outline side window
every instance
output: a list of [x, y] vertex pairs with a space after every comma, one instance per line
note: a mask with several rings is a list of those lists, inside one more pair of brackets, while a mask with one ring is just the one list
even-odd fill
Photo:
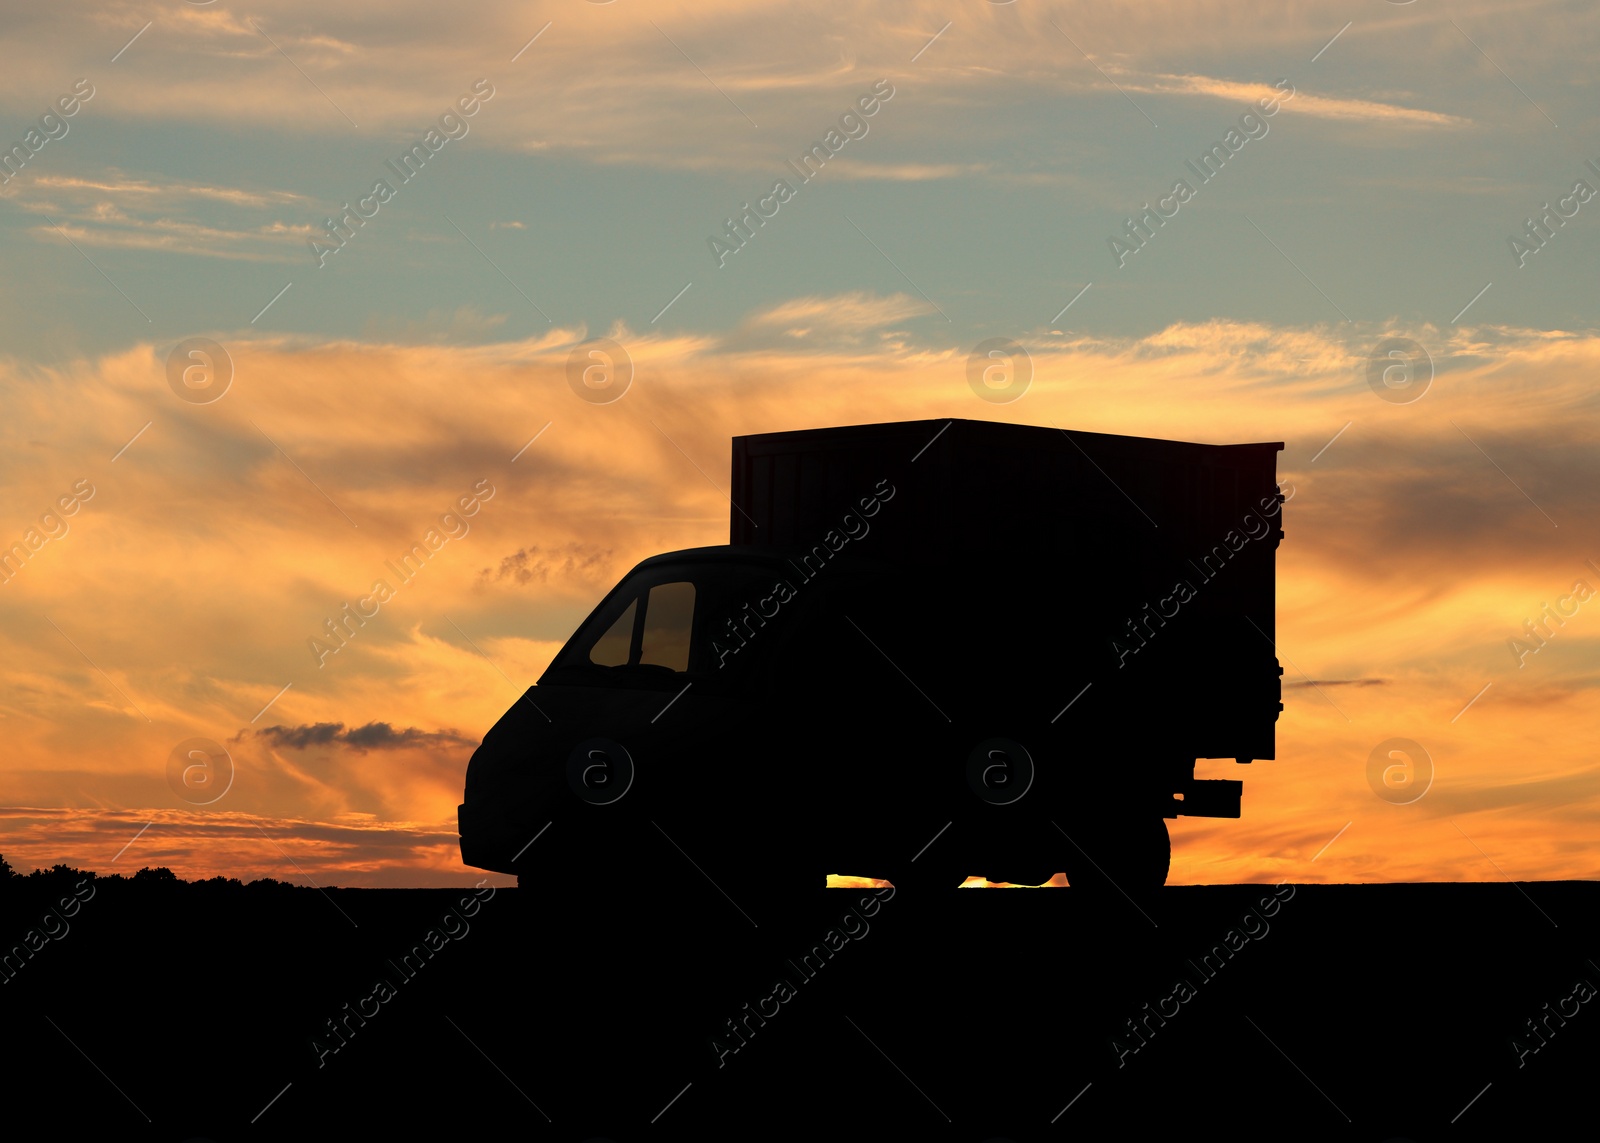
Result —
[[[652, 665], [667, 667], [676, 672], [685, 672], [689, 668], [696, 594], [694, 585], [686, 580], [652, 586], [645, 595], [634, 598], [608, 629], [595, 640], [587, 653], [590, 664], [605, 667]], [[641, 603], [643, 608], [642, 625], [640, 619]]]
[[677, 672], [688, 671], [696, 592], [693, 583], [683, 581], [658, 585], [651, 589], [648, 597], [639, 663], [666, 666]]

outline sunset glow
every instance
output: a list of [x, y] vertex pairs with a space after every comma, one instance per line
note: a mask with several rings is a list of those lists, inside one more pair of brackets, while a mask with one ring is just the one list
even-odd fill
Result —
[[[1554, 39], [1490, 4], [1450, 12], [1529, 92], [1525, 103], [1437, 10], [1381, 4], [1311, 60], [1349, 15], [1334, 3], [1071, 6], [662, 3], [280, 8], [255, 20], [215, 5], [42, 10], [1, 33], [0, 142], [20, 141], [81, 75], [95, 91], [0, 187], [0, 475], [7, 491], [0, 584], [0, 851], [11, 864], [371, 886], [471, 885], [485, 874], [461, 864], [455, 816], [468, 757], [610, 586], [647, 555], [728, 541], [731, 437], [786, 429], [953, 417], [1215, 443], [1280, 441], [1285, 537], [1277, 554], [1278, 656], [1285, 669], [1275, 761], [1202, 760], [1198, 777], [1245, 779], [1242, 819], [1175, 818], [1169, 884], [1577, 879], [1600, 877], [1600, 770], [1591, 748], [1600, 711], [1600, 427], [1592, 272], [1600, 202], [1554, 227], [1531, 254], [1524, 224], [1585, 179], [1589, 88], [1540, 62], [1551, 51], [1579, 59], [1600, 13], [1564, 7], [1576, 31]], [[992, 337], [1024, 346], [1030, 384], [1009, 404], [983, 398], [970, 380], [973, 347]], [[583, 343], [603, 336], [624, 349], [632, 379], [615, 401], [582, 396]], [[1379, 393], [1386, 339], [1408, 339], [1428, 355], [1426, 393], [1405, 401]], [[1184, 166], [1275, 91], [1282, 105], [1204, 184]], [[1107, 242], [1182, 177], [1199, 186], [1131, 257]], [[873, 89], [880, 105], [808, 183], [790, 168]], [[172, 355], [190, 337], [223, 347], [221, 395]], [[391, 165], [441, 123], [448, 138], [404, 179]], [[763, 200], [775, 208], [731, 254], [725, 224]], [[228, 773], [194, 771], [193, 738], [224, 748]], [[1394, 738], [1421, 745], [1425, 758], [1374, 753]], [[887, 885], [858, 869], [832, 887]], [[762, 198], [787, 177], [793, 200]]]

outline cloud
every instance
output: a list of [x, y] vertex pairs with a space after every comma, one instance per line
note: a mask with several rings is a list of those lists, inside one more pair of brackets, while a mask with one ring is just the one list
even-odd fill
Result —
[[129, 175], [112, 167], [92, 177], [45, 174], [19, 180], [8, 195], [17, 207], [45, 220], [27, 229], [32, 237], [50, 243], [74, 242], [79, 246], [153, 251], [248, 262], [289, 262], [304, 256], [305, 242], [325, 232], [308, 222], [283, 220], [276, 213], [286, 207], [302, 215], [311, 213], [310, 200], [294, 192], [275, 189], [249, 189]]
[[[82, 857], [26, 827], [30, 855], [103, 865], [157, 809], [178, 804], [163, 772], [167, 750], [193, 736], [223, 740], [270, 704], [274, 725], [227, 740], [238, 771], [229, 802], [286, 824], [270, 833], [291, 854], [316, 849], [339, 883], [369, 883], [385, 861], [431, 876], [457, 862], [444, 840], [418, 856], [398, 847], [328, 845], [324, 831], [356, 814], [373, 823], [446, 821], [460, 798], [466, 753], [536, 678], [620, 570], [659, 552], [727, 541], [731, 438], [742, 433], [953, 416], [1215, 443], [1285, 440], [1278, 471], [1291, 495], [1277, 558], [1278, 648], [1286, 670], [1276, 763], [1252, 763], [1247, 819], [1222, 827], [1179, 819], [1175, 879], [1495, 877], [1450, 828], [1405, 845], [1358, 826], [1310, 866], [1339, 825], [1374, 810], [1363, 767], [1374, 744], [1398, 735], [1422, 741], [1461, 786], [1505, 784], [1506, 759], [1537, 756], [1551, 782], [1592, 768], [1580, 729], [1600, 713], [1594, 665], [1600, 619], [1587, 603], [1520, 669], [1506, 642], [1581, 577], [1600, 587], [1581, 522], [1600, 515], [1600, 333], [1488, 327], [1408, 328], [1439, 367], [1431, 389], [1411, 405], [1382, 402], [1366, 383], [1367, 356], [1400, 327], [1386, 323], [1289, 327], [1225, 320], [1177, 324], [1145, 338], [1017, 333], [1031, 351], [1034, 382], [1014, 405], [990, 406], [966, 386], [967, 353], [912, 295], [853, 293], [797, 297], [752, 313], [745, 338], [611, 330], [647, 379], [612, 406], [583, 403], [568, 388], [565, 365], [584, 328], [467, 347], [219, 333], [237, 366], [232, 390], [210, 406], [180, 402], [166, 385], [164, 344], [48, 368], [0, 360], [0, 471], [13, 509], [0, 538], [18, 538], [82, 477], [97, 491], [0, 589], [0, 706], [9, 746], [0, 771], [14, 802], [132, 820], [125, 836], [81, 831]], [[1540, 809], [1525, 820], [1498, 822], [1488, 804], [1460, 826], [1498, 860], [1509, 849], [1527, 856], [1514, 875], [1600, 873], [1591, 822]], [[496, 489], [455, 536], [405, 581], [388, 567], [482, 479]], [[372, 597], [375, 579], [394, 591], [321, 666], [307, 644], [348, 604]], [[395, 711], [428, 711], [431, 729], [397, 721]], [[193, 850], [193, 872], [234, 871]], [[786, 336], [794, 328], [834, 331], [814, 344]]]
[[928, 302], [903, 293], [879, 296], [861, 290], [833, 296], [810, 296], [793, 299], [754, 313], [747, 320], [753, 326], [791, 326], [797, 323], [829, 326], [840, 329], [865, 330], [898, 322], [910, 317], [934, 312], [934, 307]]
[[845, 347], [880, 341], [890, 336], [885, 327], [936, 312], [936, 308], [926, 300], [903, 293], [879, 295], [861, 290], [836, 295], [798, 297], [751, 313], [726, 340], [727, 349], [750, 348], [762, 344], [780, 344], [810, 347]]
[[1351, 686], [1359, 687], [1388, 685], [1389, 680], [1377, 678], [1368, 678], [1364, 679], [1326, 679], [1291, 681], [1284, 681], [1283, 686], [1288, 687], [1318, 687]]
[[1285, 99], [1284, 92], [1267, 83], [1241, 82], [1201, 75], [1158, 75], [1142, 80], [1131, 80], [1121, 85], [1131, 90], [1155, 94], [1197, 94], [1226, 100], [1241, 105], [1254, 105], [1260, 100], [1281, 101], [1281, 110], [1327, 119], [1442, 127], [1464, 127], [1473, 125], [1468, 118], [1378, 101], [1315, 94], [1295, 88], [1293, 98]]
[[179, 878], [196, 879], [220, 874], [246, 881], [267, 877], [304, 886], [346, 885], [384, 887], [472, 885], [484, 878], [504, 886], [513, 879], [461, 866], [455, 821], [376, 820], [372, 815], [346, 814], [318, 820], [222, 810], [199, 815], [191, 810], [157, 809], [134, 812], [13, 806], [0, 809], [0, 836], [5, 837], [5, 858], [17, 869], [47, 868], [59, 863], [104, 874], [130, 874], [142, 867], [169, 867]]
[[882, 163], [855, 161], [827, 167], [831, 175], [836, 171], [839, 178], [852, 179], [914, 182], [987, 175], [994, 171], [994, 164], [982, 162], [955, 163]]
[[94, 178], [42, 175], [30, 180], [39, 189], [127, 197], [134, 196], [147, 201], [172, 203], [187, 198], [209, 199], [236, 205], [262, 208], [285, 203], [303, 204], [311, 201], [304, 196], [287, 190], [251, 190], [172, 180], [157, 182], [126, 176], [113, 167], [104, 168], [104, 177]]
[[[63, 225], [43, 225], [30, 228], [30, 235], [45, 241], [71, 241], [83, 246], [157, 251], [242, 261], [287, 263], [295, 260], [282, 239], [292, 239], [296, 245], [318, 233], [308, 226], [277, 225], [253, 232], [222, 229], [168, 219], [138, 220], [106, 212], [94, 221], [103, 224], [93, 228], [69, 222]], [[276, 252], [246, 249], [246, 244], [269, 242], [279, 248]], [[117, 226], [105, 226], [109, 222], [121, 223]]]
[[501, 559], [499, 567], [494, 569], [485, 566], [479, 574], [479, 587], [491, 583], [509, 581], [521, 586], [536, 582], [542, 584], [547, 583], [553, 573], [558, 579], [591, 581], [606, 576], [612, 566], [612, 549], [602, 550], [574, 542], [553, 550], [542, 549], [537, 545], [523, 548]]
[[[255, 736], [268, 738], [276, 745], [296, 749], [304, 749], [313, 745], [325, 745], [334, 741], [344, 729], [344, 723], [318, 723], [313, 725], [296, 727], [272, 726], [254, 731]], [[243, 737], [246, 732], [242, 730], [235, 740]]]
[[[236, 129], [293, 130], [342, 141], [406, 138], [480, 76], [495, 84], [497, 94], [472, 121], [474, 146], [568, 154], [603, 163], [622, 159], [659, 168], [749, 169], [753, 160], [775, 167], [832, 123], [862, 89], [884, 77], [915, 99], [896, 98], [872, 125], [939, 158], [865, 150], [878, 172], [853, 159], [840, 165], [840, 177], [944, 178], [976, 164], [948, 162], [941, 153], [955, 133], [978, 138], [1002, 125], [1020, 89], [1043, 87], [1058, 95], [1122, 98], [1110, 81], [1170, 104], [1196, 98], [1245, 101], [1258, 84], [1219, 76], [1289, 73], [1303, 93], [1287, 107], [1306, 116], [1396, 128], [1457, 127], [1499, 115], [1495, 85], [1461, 82], [1488, 68], [1442, 12], [1386, 12], [1384, 21], [1352, 28], [1319, 64], [1343, 63], [1346, 91], [1314, 90], [1304, 71], [1315, 41], [1343, 23], [1343, 10], [1330, 0], [1288, 13], [1272, 3], [1116, 4], [1063, 16], [1039, 5], [985, 5], [918, 54], [951, 13], [933, 0], [912, 0], [888, 14], [867, 0], [845, 0], [824, 8], [809, 0], [756, 4], [743, 0], [575, 8], [511, 61], [531, 36], [526, 9], [504, 0], [448, 13], [421, 4], [379, 5], [374, 0], [337, 7], [290, 0], [259, 21], [185, 6], [158, 37], [145, 36], [120, 61], [116, 99], [100, 94], [85, 113], [138, 124], [204, 124]], [[0, 48], [16, 65], [0, 82], [0, 95], [28, 108], [62, 83], [47, 54], [26, 49], [82, 30], [69, 12], [46, 9], [0, 34]], [[1483, 13], [1468, 24], [1475, 38], [1494, 33], [1498, 62], [1513, 75], [1535, 74], [1552, 47], [1529, 21]], [[1377, 91], [1404, 73], [1418, 90], [1449, 94], [1451, 114], [1413, 107]], [[1570, 65], [1596, 26], [1593, 12], [1564, 11]], [[120, 4], [101, 11], [95, 22], [107, 43], [139, 22], [136, 11]]]
[[[323, 723], [288, 727], [276, 725], [253, 731], [255, 737], [266, 739], [272, 746], [300, 750], [331, 744], [341, 744], [360, 754], [375, 750], [393, 750], [417, 747], [462, 746], [476, 746], [478, 740], [465, 737], [453, 730], [427, 731], [412, 727], [397, 731], [388, 722], [372, 722], [346, 731], [343, 723]], [[241, 731], [236, 740], [247, 732]]]

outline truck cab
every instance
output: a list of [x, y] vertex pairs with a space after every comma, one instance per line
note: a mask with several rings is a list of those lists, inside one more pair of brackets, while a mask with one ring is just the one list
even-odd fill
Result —
[[[927, 757], [943, 719], [851, 625], [883, 635], [896, 569], [871, 563], [838, 569], [824, 582], [806, 578], [802, 564], [764, 549], [723, 545], [668, 553], [643, 560], [608, 593], [529, 690], [487, 734], [469, 764], [459, 819], [464, 863], [527, 877], [548, 866], [552, 847], [597, 882], [629, 875], [639, 849], [664, 836], [719, 883], [821, 887], [830, 872], [882, 877], [902, 846], [884, 844], [902, 831], [872, 824], [893, 803], [898, 771], [911, 756]], [[528, 843], [547, 826], [559, 844], [540, 851]], [[860, 835], [844, 846], [846, 820], [860, 825]]]

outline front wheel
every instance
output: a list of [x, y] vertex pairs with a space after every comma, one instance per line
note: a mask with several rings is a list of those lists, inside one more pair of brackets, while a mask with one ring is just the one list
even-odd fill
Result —
[[1072, 888], [1112, 892], [1119, 890], [1132, 896], [1153, 891], [1164, 885], [1170, 869], [1171, 843], [1165, 819], [1161, 817], [1140, 818], [1087, 822], [1064, 828], [1068, 843], [1065, 854], [1067, 879]]

